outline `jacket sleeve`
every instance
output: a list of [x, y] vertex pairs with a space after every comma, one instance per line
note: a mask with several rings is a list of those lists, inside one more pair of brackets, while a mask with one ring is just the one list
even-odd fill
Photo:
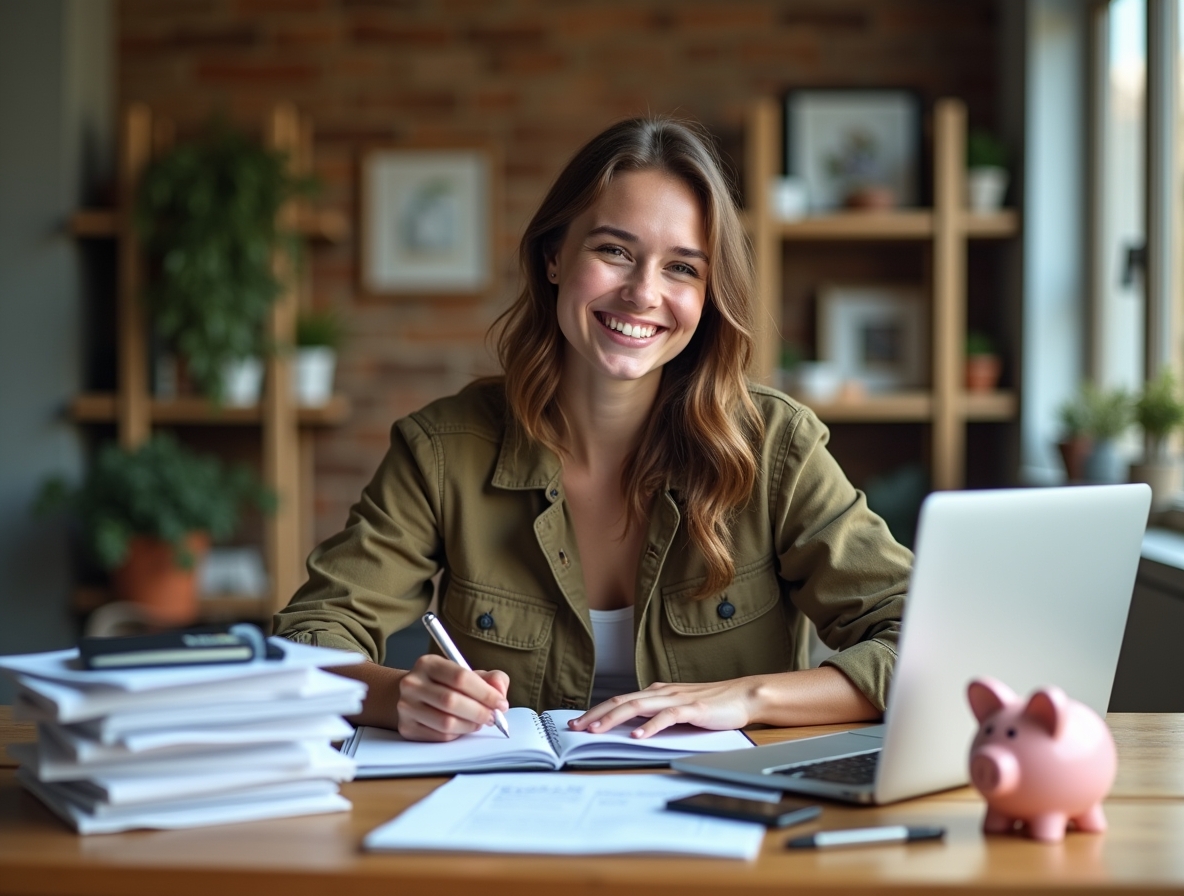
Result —
[[821, 641], [838, 652], [824, 663], [840, 669], [879, 710], [884, 710], [895, 661], [905, 597], [913, 554], [894, 540], [883, 520], [868, 508], [864, 495], [853, 487], [825, 446], [830, 434], [810, 410], [801, 407], [773, 438], [773, 469], [780, 473], [771, 480], [774, 535], [781, 577], [792, 585], [792, 598], [797, 608], [815, 624]]
[[379, 663], [384, 659], [386, 639], [390, 634], [415, 622], [427, 609], [432, 593], [431, 579], [441, 566], [440, 502], [435, 451], [431, 440], [414, 418], [405, 418], [393, 425], [390, 447], [378, 470], [351, 511], [345, 528], [315, 549], [307, 561], [308, 580], [273, 620], [274, 633], [294, 641], [360, 652]]

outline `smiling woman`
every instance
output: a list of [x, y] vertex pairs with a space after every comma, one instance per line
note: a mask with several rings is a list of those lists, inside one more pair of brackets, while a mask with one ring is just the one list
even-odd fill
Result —
[[[499, 323], [503, 378], [483, 381], [395, 423], [389, 454], [351, 513], [346, 529], [313, 551], [309, 581], [276, 618], [277, 633], [299, 641], [362, 651], [375, 661], [350, 672], [371, 686], [359, 722], [395, 728], [410, 739], [449, 740], [491, 723], [493, 711], [516, 705], [589, 709], [572, 727], [600, 732], [639, 715], [649, 719], [634, 732], [642, 738], [679, 721], [712, 728], [850, 721], [878, 716], [885, 706], [911, 559], [825, 451], [827, 432], [811, 412], [780, 393], [749, 384], [745, 373], [752, 350], [753, 267], [739, 217], [710, 145], [691, 125], [639, 118], [610, 127], [580, 150], [559, 176], [523, 235], [519, 256], [526, 285]], [[434, 654], [405, 671], [380, 667], [385, 638], [426, 611], [439, 571], [439, 616], [476, 673]], [[821, 668], [807, 668], [810, 624], [836, 653]]]

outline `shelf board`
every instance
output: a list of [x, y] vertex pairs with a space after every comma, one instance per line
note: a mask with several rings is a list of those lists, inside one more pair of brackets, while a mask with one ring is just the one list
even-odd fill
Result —
[[[303, 208], [296, 211], [295, 228], [299, 234], [307, 238], [338, 244], [348, 237], [350, 230], [349, 220], [346, 215], [336, 210]], [[68, 228], [73, 235], [84, 238], [113, 238], [118, 235], [119, 223], [117, 209], [84, 209], [74, 212], [69, 219]]]
[[[270, 621], [273, 611], [273, 600], [268, 596], [259, 597], [229, 594], [202, 596], [199, 600], [199, 622], [215, 622], [241, 620]], [[80, 614], [88, 614], [115, 599], [109, 590], [101, 587], [83, 586], [75, 589], [71, 603], [72, 610]]]
[[[933, 417], [933, 396], [928, 390], [918, 390], [905, 392], [866, 395], [862, 397], [825, 402], [814, 402], [798, 399], [809, 406], [825, 422], [927, 422]], [[1002, 390], [984, 393], [964, 392], [960, 399], [961, 416], [968, 421], [1007, 421], [1015, 419], [1018, 405], [1016, 396], [1013, 392]]]
[[[874, 212], [844, 211], [808, 217], [792, 221], [779, 221], [774, 224], [783, 241], [926, 240], [934, 236], [934, 213], [927, 209]], [[1019, 234], [1019, 216], [1015, 209], [1004, 209], [996, 212], [963, 214], [960, 224], [966, 236], [973, 239], [1003, 239]]]
[[916, 240], [930, 238], [934, 231], [932, 210], [915, 210], [877, 211], [844, 211], [808, 217], [792, 221], [780, 221], [776, 223], [782, 238], [786, 240]]
[[932, 418], [933, 399], [930, 392], [923, 390], [877, 394], [870, 394], [857, 398], [844, 399], [830, 402], [819, 402], [797, 399], [808, 406], [825, 422], [925, 422]]
[[985, 213], [967, 213], [963, 218], [963, 226], [968, 237], [972, 238], [999, 239], [1012, 237], [1018, 235], [1020, 231], [1020, 218], [1016, 209], [1003, 209], [995, 212]]
[[1007, 390], [997, 390], [990, 392], [964, 392], [961, 398], [962, 413], [965, 419], [972, 421], [1006, 421], [1016, 419], [1018, 403], [1015, 393]]
[[[259, 425], [262, 419], [261, 406], [236, 407], [216, 406], [205, 398], [186, 397], [168, 400], [151, 399], [149, 416], [154, 423], [177, 424], [247, 426]], [[111, 393], [90, 393], [78, 396], [71, 403], [69, 411], [71, 418], [78, 422], [93, 423], [114, 423], [117, 415], [117, 396]], [[297, 422], [303, 426], [332, 426], [341, 424], [349, 417], [351, 409], [349, 399], [342, 395], [334, 395], [326, 405], [317, 407], [296, 406]]]

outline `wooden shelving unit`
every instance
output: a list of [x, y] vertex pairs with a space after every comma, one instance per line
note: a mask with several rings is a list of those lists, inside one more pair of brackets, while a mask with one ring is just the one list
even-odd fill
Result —
[[768, 186], [781, 170], [782, 112], [777, 102], [768, 98], [753, 105], [747, 120], [746, 160], [748, 208], [746, 219], [754, 247], [762, 318], [765, 323], [755, 357], [755, 376], [763, 382], [773, 382], [781, 350], [783, 313], [782, 248], [790, 242], [923, 242], [929, 253], [931, 310], [932, 368], [930, 388], [812, 405], [823, 421], [869, 423], [912, 422], [930, 424], [931, 484], [936, 489], [959, 488], [965, 484], [966, 426], [970, 422], [1015, 420], [1018, 413], [1018, 397], [1010, 390], [974, 394], [964, 389], [967, 289], [967, 245], [969, 241], [1011, 239], [1020, 233], [1019, 213], [1010, 209], [988, 214], [971, 214], [963, 207], [966, 114], [963, 102], [952, 99], [939, 100], [934, 109], [933, 184], [934, 208], [878, 212], [840, 212], [791, 221], [776, 220], [769, 206]]
[[[350, 415], [347, 399], [337, 395], [324, 407], [297, 407], [292, 397], [290, 362], [283, 352], [267, 358], [264, 396], [254, 407], [218, 407], [201, 397], [155, 398], [149, 388], [148, 322], [140, 296], [144, 279], [144, 262], [133, 220], [134, 199], [139, 179], [153, 155], [171, 144], [174, 130], [170, 121], [155, 117], [145, 104], [133, 104], [124, 111], [119, 146], [119, 189], [116, 209], [81, 209], [70, 218], [69, 229], [78, 238], [116, 239], [118, 248], [117, 342], [118, 354], [117, 391], [77, 395], [69, 407], [70, 417], [80, 424], [114, 424], [121, 445], [132, 449], [147, 439], [154, 425], [255, 428], [259, 431], [262, 478], [279, 496], [278, 512], [264, 520], [262, 549], [272, 592], [261, 599], [230, 595], [202, 599], [202, 619], [252, 618], [266, 620], [287, 601], [302, 579], [302, 562], [310, 546], [308, 535], [312, 509], [312, 429], [340, 424]], [[265, 144], [285, 153], [298, 174], [311, 170], [312, 128], [291, 103], [275, 106], [264, 124]], [[320, 211], [294, 200], [280, 211], [284, 226], [311, 240], [338, 241], [348, 233], [349, 223], [340, 213]], [[297, 308], [307, 288], [284, 256], [275, 260], [284, 289], [271, 314], [268, 336], [278, 345], [291, 341]], [[80, 588], [75, 596], [75, 610], [89, 612], [110, 598], [102, 589]]]

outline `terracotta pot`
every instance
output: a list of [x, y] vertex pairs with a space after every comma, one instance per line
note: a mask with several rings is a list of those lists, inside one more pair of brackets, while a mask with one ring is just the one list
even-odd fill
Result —
[[1057, 446], [1064, 464], [1068, 481], [1073, 482], [1080, 482], [1084, 480], [1086, 463], [1093, 449], [1092, 440], [1086, 436], [1076, 436], [1070, 439], [1060, 442]]
[[971, 355], [966, 358], [965, 373], [965, 384], [968, 391], [975, 392], [988, 392], [994, 390], [998, 383], [1001, 374], [1002, 366], [1001, 359], [995, 355]]
[[203, 533], [193, 533], [186, 538], [186, 546], [194, 558], [194, 563], [188, 570], [178, 565], [173, 548], [168, 542], [144, 536], [135, 536], [130, 540], [127, 559], [112, 575], [113, 584], [119, 597], [140, 606], [161, 624], [181, 626], [193, 623], [198, 617], [197, 564], [208, 550], [209, 538]]
[[896, 200], [894, 192], [890, 187], [879, 185], [866, 185], [857, 188], [848, 193], [844, 200], [844, 206], [850, 210], [871, 211], [882, 211], [896, 208]]

